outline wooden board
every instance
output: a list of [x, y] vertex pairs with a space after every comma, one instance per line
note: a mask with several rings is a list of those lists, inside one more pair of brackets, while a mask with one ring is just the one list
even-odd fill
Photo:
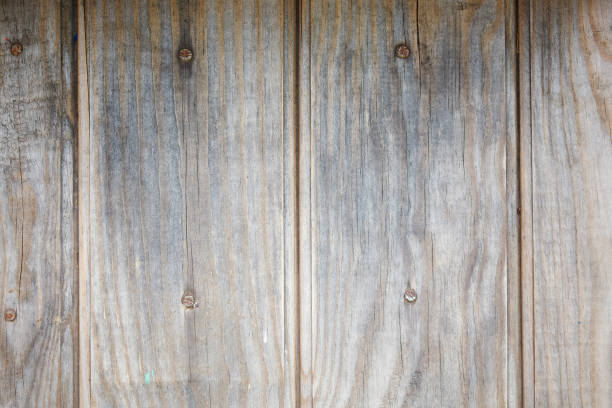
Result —
[[[310, 74], [299, 87], [310, 90], [309, 135], [299, 154], [310, 156], [310, 180], [305, 184], [310, 192], [310, 253], [299, 252], [311, 258], [311, 282], [301, 294], [302, 307], [310, 306], [310, 334], [310, 341], [302, 341], [301, 355], [311, 356], [310, 367], [302, 367], [302, 390], [312, 389], [312, 394], [302, 400], [317, 406], [505, 406], [509, 400], [509, 360], [517, 357], [508, 345], [508, 270], [516, 272], [516, 250], [508, 255], [508, 237], [516, 233], [516, 163], [507, 164], [507, 150], [513, 151], [516, 132], [514, 125], [515, 93], [506, 89], [515, 85], [512, 71], [506, 72], [506, 43], [515, 24], [505, 22], [512, 9], [502, 1], [460, 2], [445, 0], [426, 2], [375, 1], [314, 1], [310, 3], [308, 24]], [[412, 53], [404, 61], [393, 56], [395, 44], [407, 42]], [[419, 298], [415, 304], [404, 304], [403, 295], [408, 286], [416, 290]]]
[[[73, 202], [74, 131], [76, 114], [75, 79], [72, 73], [73, 59], [76, 55], [73, 43], [73, 9], [69, 2], [28, 0], [19, 2], [0, 1], [0, 309], [0, 407], [72, 407], [78, 404], [78, 353], [76, 246], [76, 217]], [[16, 56], [11, 53], [11, 42], [21, 42], [24, 51]], [[10, 309], [17, 311], [14, 322], [2, 316]]]
[[[175, 1], [153, 2], [85, 2], [83, 24], [87, 42], [87, 80], [89, 133], [80, 135], [89, 149], [83, 155], [89, 211], [82, 214], [90, 229], [82, 232], [89, 254], [84, 261], [82, 292], [89, 297], [80, 333], [90, 345], [81, 366], [90, 393], [84, 404], [99, 406], [233, 406], [276, 407], [296, 404], [297, 299], [296, 264], [295, 98], [295, 7], [293, 2], [265, 0], [255, 1]], [[180, 302], [185, 291], [192, 291], [200, 307], [188, 311]], [[181, 47], [193, 49], [193, 60], [185, 65], [176, 58]]]
[[[270, 406], [611, 406], [612, 380], [612, 224], [612, 55], [611, 8], [606, 0], [357, 1], [213, 0], [20, 2], [0, 1], [0, 384], [0, 407], [61, 406]], [[193, 292], [200, 306], [190, 311], [180, 303], [185, 291]], [[405, 61], [393, 57], [393, 48], [405, 41], [412, 52]], [[183, 47], [194, 49], [193, 61], [180, 64], [176, 53]], [[417, 290], [418, 301], [406, 305], [402, 296], [408, 286]], [[23, 54], [11, 56], [11, 41], [23, 43]], [[1, 316], [11, 308], [18, 314], [12, 322]]]
[[527, 217], [523, 222], [525, 259], [532, 266], [525, 269], [525, 280], [532, 285], [523, 291], [531, 298], [532, 310], [527, 309], [524, 319], [533, 326], [525, 334], [526, 351], [525, 362], [533, 361], [532, 378], [526, 378], [526, 387], [534, 386], [525, 406], [579, 406], [610, 407], [612, 402], [612, 217], [612, 34], [610, 27], [612, 8], [608, 0], [568, 1], [532, 1], [529, 7], [525, 4], [521, 13], [521, 31], [529, 35], [529, 42], [522, 42], [521, 52], [530, 56], [521, 63], [521, 88], [529, 90], [530, 102], [523, 115], [531, 124], [521, 135], [524, 193], [522, 198]]

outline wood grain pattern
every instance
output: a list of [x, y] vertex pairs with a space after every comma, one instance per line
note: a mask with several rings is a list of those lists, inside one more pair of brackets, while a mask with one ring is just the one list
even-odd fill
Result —
[[533, 395], [526, 406], [579, 406], [608, 407], [612, 405], [612, 287], [612, 218], [612, 96], [612, 9], [608, 0], [570, 1], [532, 1], [529, 9], [522, 11], [521, 25], [529, 28], [529, 43], [521, 43], [530, 56], [522, 68], [521, 87], [530, 90], [529, 117], [531, 128], [521, 136], [529, 166], [521, 167], [529, 194], [523, 196], [524, 207], [530, 207], [530, 218], [523, 223], [530, 235], [524, 245], [532, 251], [531, 288], [533, 307], [524, 319], [532, 323], [533, 337], [524, 337], [524, 341], [533, 343], [526, 361], [533, 361]]
[[534, 397], [533, 306], [533, 271], [532, 204], [531, 174], [532, 160], [530, 138], [526, 140], [525, 135], [531, 135], [531, 122], [530, 101], [531, 97], [530, 80], [530, 45], [529, 0], [519, 0], [517, 4], [518, 64], [517, 68], [518, 94], [517, 104], [519, 135], [518, 147], [519, 173], [519, 185], [521, 206], [520, 217], [520, 285], [521, 327], [522, 405], [526, 407], [534, 407]]
[[78, 291], [79, 301], [78, 313], [79, 335], [79, 363], [78, 367], [79, 389], [79, 407], [90, 407], [91, 385], [90, 358], [91, 354], [89, 333], [90, 311], [89, 302], [91, 289], [88, 277], [91, 269], [90, 242], [90, 224], [89, 220], [90, 208], [90, 196], [89, 189], [92, 177], [90, 157], [89, 108], [89, 95], [87, 53], [87, 39], [85, 23], [85, 12], [84, 5], [87, 0], [77, 0], [75, 17], [77, 21], [77, 36], [80, 40], [77, 44], [77, 85], [78, 139], [77, 164], [78, 179], [77, 186], [78, 216], [78, 256], [79, 286]]
[[[453, 1], [366, 1], [313, 1], [310, 5], [310, 82], [299, 89], [310, 89], [310, 146], [311, 164], [312, 350], [312, 368], [301, 373], [312, 373], [312, 399], [315, 406], [385, 407], [402, 406], [507, 406], [510, 369], [509, 359], [518, 357], [509, 351], [507, 319], [508, 262], [516, 262], [515, 251], [509, 260], [507, 241], [516, 230], [515, 163], [508, 166], [508, 138], [516, 137], [513, 121], [514, 94], [506, 91], [513, 73], [506, 71], [506, 32], [515, 26], [505, 22], [508, 7], [504, 1], [459, 2]], [[402, 41], [408, 44], [412, 53], [407, 60], [394, 59], [393, 48]], [[417, 289], [419, 300], [413, 305], [404, 304], [403, 293], [408, 286]]]
[[313, 220], [311, 210], [312, 174], [311, 101], [311, 65], [310, 0], [300, 0], [297, 5], [298, 25], [297, 42], [299, 47], [298, 52], [297, 90], [298, 138], [297, 152], [298, 160], [297, 175], [298, 209], [297, 213], [298, 223], [298, 290], [299, 326], [298, 363], [299, 373], [296, 379], [299, 384], [299, 406], [312, 407], [313, 403], [313, 384], [312, 359], [313, 353], [312, 346], [313, 342], [312, 329], [312, 288], [313, 284], [312, 263], [312, 241], [311, 226]]
[[519, 120], [520, 114], [517, 100], [520, 96], [518, 92], [519, 57], [518, 50], [519, 33], [517, 29], [518, 18], [517, 1], [505, 1], [505, 62], [506, 126], [506, 157], [505, 161], [506, 181], [507, 220], [508, 226], [506, 241], [507, 329], [507, 406], [512, 407], [520, 406], [523, 400], [522, 343], [522, 312], [520, 248], [521, 239], [520, 234], [520, 153], [519, 137], [520, 125]]
[[[433, 0], [326, 0], [0, 1], [0, 310], [17, 309], [16, 322], [0, 321], [0, 407], [279, 406], [421, 407], [438, 406], [612, 406], [612, 222], [612, 8], [607, 0]], [[180, 302], [186, 290], [194, 293], [200, 307], [188, 311]], [[395, 59], [392, 49], [404, 41], [412, 52], [407, 60]], [[194, 50], [194, 61], [182, 65], [176, 54], [183, 46]], [[406, 305], [402, 297], [407, 286], [417, 289], [418, 302]], [[17, 57], [10, 54], [10, 41], [21, 41], [25, 51]]]
[[[78, 391], [78, 352], [76, 246], [76, 216], [73, 201], [73, 183], [75, 107], [73, 65], [74, 56], [72, 7], [70, 2], [48, 1], [0, 1], [0, 181], [0, 311], [12, 308], [18, 313], [14, 322], [0, 320], [0, 407], [71, 407], [77, 405]], [[24, 51], [17, 57], [11, 54], [11, 41], [21, 42]]]
[[[296, 393], [297, 311], [296, 250], [295, 109], [296, 65], [295, 56], [296, 15], [294, 2], [264, 0], [250, 1], [93, 1], [85, 3], [84, 20], [87, 42], [87, 76], [89, 95], [89, 151], [85, 153], [89, 172], [88, 230], [89, 262], [83, 293], [89, 293], [88, 326], [80, 327], [90, 344], [89, 367], [83, 370], [89, 379], [91, 406], [238, 406], [271, 407], [295, 405]], [[180, 304], [183, 292], [192, 290], [200, 306], [188, 311]], [[184, 65], [176, 58], [179, 48], [193, 49], [193, 61]]]

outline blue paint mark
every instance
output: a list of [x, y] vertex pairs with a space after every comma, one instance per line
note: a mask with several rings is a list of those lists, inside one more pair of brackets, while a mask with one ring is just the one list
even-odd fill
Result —
[[74, 34], [73, 38], [73, 42], [77, 42], [78, 38], [78, 34]]
[[149, 373], [148, 371], [145, 375], [145, 376], [144, 380], [146, 385], [149, 385], [151, 381], [152, 376], [154, 375], [154, 371], [153, 370]]

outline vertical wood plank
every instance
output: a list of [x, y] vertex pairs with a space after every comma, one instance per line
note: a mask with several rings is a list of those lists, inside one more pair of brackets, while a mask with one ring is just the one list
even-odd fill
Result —
[[[89, 101], [89, 209], [80, 221], [89, 223], [88, 291], [89, 295], [89, 327], [82, 327], [90, 340], [91, 404], [97, 406], [234, 406], [273, 407], [294, 405], [297, 397], [297, 352], [296, 209], [296, 51], [295, 2], [282, 0], [236, 1], [86, 1], [85, 16]], [[200, 306], [188, 311], [180, 302], [185, 291], [193, 292]], [[193, 60], [183, 65], [176, 57], [180, 48], [193, 49]]]
[[[74, 134], [76, 107], [73, 67], [74, 50], [73, 39], [73, 10], [71, 2], [47, 1], [1, 1], [0, 6], [0, 188], [0, 305], [2, 313], [10, 309], [17, 311], [15, 320], [0, 318], [0, 407], [71, 407], [78, 404], [78, 329], [77, 323], [76, 220], [73, 192]], [[17, 57], [11, 53], [11, 42], [20, 42], [24, 48]]]
[[298, 68], [299, 54], [299, 21], [298, 2], [294, 0], [286, 0], [283, 4], [283, 55], [284, 61], [282, 74], [283, 80], [283, 178], [283, 206], [284, 210], [283, 223], [284, 238], [283, 247], [285, 291], [284, 296], [284, 352], [285, 364], [284, 375], [285, 387], [284, 400], [282, 406], [299, 406], [301, 393], [300, 378], [300, 330], [299, 265], [299, 231], [300, 227], [299, 206], [299, 183], [298, 179], [299, 159], [299, 94], [299, 72]]
[[312, 177], [313, 173], [312, 160], [311, 105], [311, 31], [310, 0], [300, 0], [298, 4], [298, 42], [299, 46], [298, 69], [298, 170], [297, 188], [298, 192], [298, 247], [299, 347], [299, 386], [300, 406], [307, 407], [313, 407], [313, 391], [312, 387], [313, 375], [312, 358], [313, 354], [312, 315], [312, 287], [313, 283], [312, 262], [313, 251], [311, 226], [313, 221], [312, 214]]
[[523, 400], [522, 355], [522, 308], [520, 253], [520, 188], [519, 124], [518, 79], [519, 59], [518, 48], [519, 34], [517, 28], [518, 23], [517, 6], [517, 1], [505, 1], [505, 83], [506, 105], [506, 194], [508, 231], [506, 240], [507, 310], [508, 343], [507, 348], [507, 405], [511, 407], [521, 406]]
[[533, 250], [532, 288], [533, 309], [527, 313], [533, 324], [533, 337], [525, 337], [523, 341], [532, 343], [534, 406], [582, 406], [607, 407], [612, 405], [612, 272], [610, 268], [612, 261], [612, 145], [612, 35], [610, 29], [612, 6], [609, 1], [568, 0], [556, 2], [543, 0], [530, 2], [529, 20], [523, 19], [522, 25], [529, 24], [529, 76], [521, 77], [521, 86], [530, 90], [529, 109], [531, 128], [521, 134], [521, 144], [529, 145], [530, 166], [521, 167], [532, 193], [523, 197], [524, 206], [532, 205], [529, 229], [531, 233], [530, 242], [525, 243]]
[[85, 23], [85, 8], [86, 0], [79, 0], [75, 3], [77, 9], [75, 15], [77, 29], [77, 91], [78, 150], [76, 164], [78, 180], [77, 185], [78, 219], [82, 222], [78, 222], [78, 280], [79, 284], [78, 293], [79, 298], [78, 313], [79, 335], [79, 362], [78, 366], [79, 388], [79, 407], [86, 408], [90, 406], [91, 385], [90, 342], [90, 303], [91, 295], [89, 275], [91, 266], [90, 247], [90, 226], [87, 218], [90, 213], [90, 185], [91, 181], [90, 140], [90, 121], [87, 52], [87, 39]]
[[535, 407], [534, 381], [533, 290], [533, 276], [534, 272], [533, 255], [533, 233], [532, 229], [533, 209], [532, 171], [531, 122], [531, 89], [530, 66], [531, 55], [530, 42], [530, 0], [518, 0], [517, 5], [517, 15], [518, 49], [519, 53], [518, 64], [518, 93], [517, 106], [519, 121], [519, 139], [518, 143], [519, 165], [519, 184], [521, 205], [520, 222], [520, 272], [521, 323], [522, 403], [524, 407]]
[[[515, 27], [504, 19], [510, 14], [505, 1], [460, 2], [452, 1], [366, 1], [352, 2], [310, 2], [310, 84], [299, 89], [310, 89], [310, 132], [309, 143], [301, 143], [300, 155], [310, 153], [312, 174], [310, 184], [312, 251], [312, 285], [301, 294], [312, 296], [312, 358], [310, 371], [302, 369], [303, 379], [312, 371], [312, 397], [315, 406], [504, 406], [508, 404], [508, 376], [514, 376], [516, 346], [508, 341], [508, 287], [516, 288], [516, 279], [508, 280], [508, 272], [517, 273], [515, 244], [508, 250], [508, 242], [516, 231], [516, 163], [507, 164], [515, 150], [514, 93], [505, 88], [513, 85], [513, 71], [507, 71], [507, 31]], [[395, 59], [393, 52], [396, 43], [407, 42], [412, 52], [407, 60]], [[408, 286], [417, 290], [418, 300], [413, 304], [404, 304], [403, 295]]]

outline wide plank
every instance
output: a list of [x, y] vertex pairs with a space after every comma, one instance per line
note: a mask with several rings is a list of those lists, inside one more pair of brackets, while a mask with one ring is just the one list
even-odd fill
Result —
[[[515, 108], [513, 65], [515, 56], [505, 50], [509, 39], [514, 39], [513, 9], [504, 1], [457, 2], [448, 0], [426, 1], [315, 1], [309, 3], [309, 25], [303, 30], [309, 39], [310, 76], [301, 79], [300, 90], [309, 90], [309, 122], [300, 154], [310, 156], [309, 180], [299, 185], [307, 189], [310, 213], [299, 215], [310, 220], [309, 231], [310, 282], [299, 295], [302, 306], [310, 298], [310, 334], [310, 341], [302, 341], [301, 354], [311, 358], [309, 367], [302, 367], [302, 389], [312, 394], [302, 399], [316, 406], [385, 407], [476, 406], [506, 406], [517, 393], [515, 370], [520, 364], [514, 331], [509, 345], [508, 330], [516, 331], [521, 324], [514, 318], [508, 323], [508, 288], [516, 289], [518, 268], [516, 243], [507, 244], [516, 234], [517, 200]], [[405, 42], [411, 51], [407, 59], [395, 58], [394, 47]], [[419, 298], [413, 303], [404, 303], [404, 291], [412, 287]], [[305, 282], [306, 271], [300, 268], [300, 283]], [[510, 310], [519, 309], [514, 299]]]
[[[99, 1], [85, 2], [83, 24], [87, 42], [87, 108], [89, 127], [86, 142], [88, 211], [82, 214], [81, 221], [90, 225], [85, 234], [89, 253], [81, 286], [89, 301], [81, 330], [90, 342], [82, 367], [83, 376], [89, 379], [89, 404], [96, 406], [222, 407], [227, 406], [277, 407], [295, 405], [296, 392], [297, 312], [296, 254], [295, 109], [295, 3], [283, 0], [235, 1]], [[181, 48], [191, 48], [194, 58], [185, 64], [176, 57]], [[198, 305], [193, 309], [182, 304], [186, 293], [192, 293]]]
[[[76, 233], [77, 221], [73, 196], [76, 123], [76, 78], [73, 74], [75, 56], [73, 8], [71, 2], [26, 0], [21, 2], [0, 0], [0, 314], [0, 407], [72, 407], [78, 405], [78, 349]], [[12, 53], [12, 43], [22, 44], [21, 53]]]
[[612, 9], [608, 0], [578, 0], [552, 1], [538, 0], [523, 4], [520, 25], [530, 41], [521, 43], [521, 52], [530, 58], [522, 58], [520, 87], [530, 95], [522, 115], [530, 126], [521, 131], [522, 160], [523, 207], [528, 211], [522, 223], [524, 255], [527, 264], [525, 282], [530, 284], [524, 291], [533, 307], [526, 310], [524, 320], [532, 325], [524, 334], [525, 361], [532, 367], [526, 367], [526, 389], [531, 388], [525, 406], [569, 406], [612, 407], [612, 212], [612, 30]]

